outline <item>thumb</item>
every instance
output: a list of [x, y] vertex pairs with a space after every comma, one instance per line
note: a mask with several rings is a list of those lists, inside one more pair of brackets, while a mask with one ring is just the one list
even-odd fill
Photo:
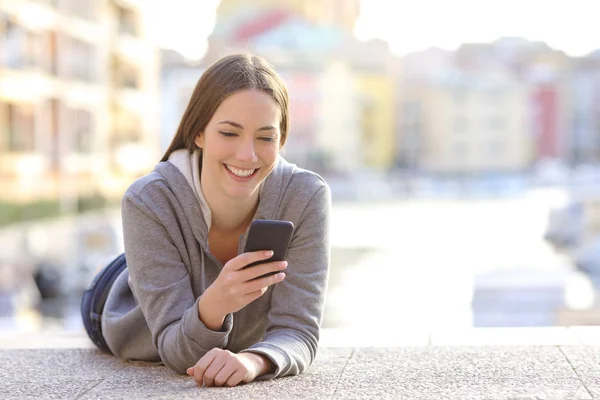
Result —
[[194, 367], [189, 367], [186, 372], [188, 372], [186, 373], [190, 376], [193, 376], [194, 374]]

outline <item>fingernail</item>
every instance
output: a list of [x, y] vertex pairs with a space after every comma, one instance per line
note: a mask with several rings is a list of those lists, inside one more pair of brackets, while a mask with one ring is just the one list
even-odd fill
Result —
[[273, 251], [269, 250], [267, 251], [265, 251], [264, 255], [268, 257], [272, 256], [273, 255]]
[[285, 276], [285, 273], [281, 272], [277, 274], [277, 278], [281, 280], [283, 280]]

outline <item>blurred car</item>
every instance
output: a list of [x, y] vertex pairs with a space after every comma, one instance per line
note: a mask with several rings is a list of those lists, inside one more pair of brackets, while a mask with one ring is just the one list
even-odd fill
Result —
[[574, 263], [577, 269], [581, 270], [588, 275], [597, 288], [600, 283], [600, 234], [577, 251], [574, 256]]
[[560, 249], [577, 247], [580, 243], [584, 232], [585, 217], [584, 206], [582, 202], [575, 201], [567, 204], [566, 206], [552, 210], [549, 215], [547, 228], [543, 238], [555, 247]]

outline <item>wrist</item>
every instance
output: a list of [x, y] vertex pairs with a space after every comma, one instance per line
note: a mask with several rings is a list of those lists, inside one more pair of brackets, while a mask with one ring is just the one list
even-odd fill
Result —
[[200, 297], [198, 304], [198, 316], [200, 320], [208, 329], [215, 331], [221, 330], [226, 316], [227, 314], [220, 311], [218, 305], [217, 307], [218, 302], [213, 300], [210, 289], [210, 286]]
[[275, 372], [275, 364], [271, 360], [271, 359], [266, 356], [262, 354], [249, 351], [247, 351], [240, 354], [249, 359], [253, 364], [255, 368], [256, 373], [256, 377], [270, 373]]

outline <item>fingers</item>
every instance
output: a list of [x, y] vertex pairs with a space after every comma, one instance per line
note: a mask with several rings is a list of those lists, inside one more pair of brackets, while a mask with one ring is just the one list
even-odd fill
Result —
[[227, 386], [232, 387], [236, 386], [241, 383], [244, 379], [246, 375], [245, 371], [241, 369], [238, 369], [230, 376], [226, 383]]
[[250, 264], [260, 261], [268, 260], [269, 258], [273, 256], [273, 251], [269, 250], [264, 251], [259, 251], [243, 253], [228, 262], [224, 267], [234, 270], [240, 270]]
[[223, 357], [223, 354], [219, 354], [207, 368], [204, 373], [203, 380], [205, 385], [209, 387], [213, 386], [217, 386], [215, 383], [215, 378], [225, 366], [227, 361], [227, 357]]
[[245, 287], [244, 286], [244, 291], [249, 294], [249, 293], [265, 289], [269, 286], [280, 282], [284, 280], [285, 276], [285, 272], [279, 272], [279, 273], [261, 278], [252, 280], [244, 283]]
[[215, 386], [235, 386], [243, 382], [249, 382], [254, 379], [254, 375], [250, 375], [249, 367], [239, 357], [241, 356], [224, 349], [214, 348], [198, 361], [196, 365], [187, 369], [187, 374], [193, 377], [198, 386], [204, 385], [208, 387]]
[[202, 386], [204, 382], [204, 378], [205, 372], [215, 359], [217, 355], [217, 349], [212, 349], [203, 356], [196, 364], [193, 368], [193, 372], [188, 369], [188, 374], [193, 373], [194, 380], [198, 386]]
[[276, 273], [286, 269], [288, 264], [287, 261], [277, 261], [275, 262], [271, 262], [250, 267], [245, 270], [239, 273], [244, 275], [242, 275], [244, 281], [250, 281], [255, 279], [266, 274]]
[[228, 383], [231, 376], [235, 373], [237, 369], [235, 364], [231, 362], [227, 362], [221, 369], [214, 378], [213, 382], [214, 386], [222, 386]]

